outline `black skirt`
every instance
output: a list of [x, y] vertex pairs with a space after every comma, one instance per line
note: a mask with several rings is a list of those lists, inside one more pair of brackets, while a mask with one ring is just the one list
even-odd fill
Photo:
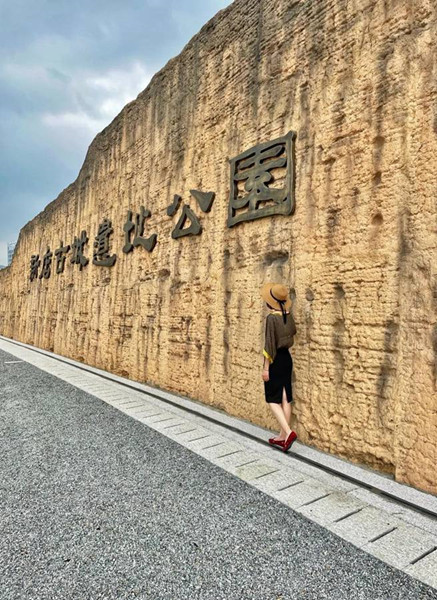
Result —
[[291, 381], [293, 361], [288, 348], [278, 348], [274, 361], [270, 364], [269, 371], [269, 381], [264, 383], [266, 403], [282, 403], [283, 388], [285, 388], [288, 402], [293, 403], [292, 390], [292, 385]]

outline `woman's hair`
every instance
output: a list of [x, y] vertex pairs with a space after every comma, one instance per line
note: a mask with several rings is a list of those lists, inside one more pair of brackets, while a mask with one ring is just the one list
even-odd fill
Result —
[[[281, 310], [280, 308], [282, 315], [284, 324], [286, 323], [287, 319], [287, 314], [284, 309], [282, 305], [281, 306]], [[267, 307], [272, 310], [277, 310], [277, 309], [273, 307], [266, 302]]]

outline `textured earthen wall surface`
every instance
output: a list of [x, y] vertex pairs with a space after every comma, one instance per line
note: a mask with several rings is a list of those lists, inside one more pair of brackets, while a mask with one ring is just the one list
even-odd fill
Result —
[[[437, 401], [437, 71], [436, 63], [437, 15], [435, 2], [403, 0], [238, 0], [208, 23], [131, 104], [93, 141], [77, 180], [22, 230], [12, 266], [0, 272], [0, 333], [123, 375], [187, 395], [263, 425], [275, 426], [263, 398], [262, 380], [263, 309], [257, 292], [266, 280], [284, 280], [292, 291], [293, 309], [298, 331], [293, 348], [296, 429], [303, 442], [392, 474], [399, 481], [436, 493]], [[267, 218], [227, 228], [230, 159], [254, 145], [283, 135], [291, 130], [296, 132], [296, 209], [293, 215]], [[118, 257], [114, 268], [88, 266], [82, 271], [68, 262], [64, 274], [29, 282], [30, 256], [69, 242], [85, 228], [90, 238], [86, 253], [91, 258], [93, 239], [104, 216], [112, 220], [114, 231], [111, 244]], [[168, 218], [166, 208], [177, 193], [187, 202], [191, 188], [217, 192], [211, 214], [199, 213], [204, 230], [201, 236], [174, 240], [170, 237], [177, 218]], [[158, 244], [151, 254], [138, 247], [128, 256], [121, 252], [127, 209], [137, 212], [142, 203], [153, 212], [145, 230], [158, 233]]]

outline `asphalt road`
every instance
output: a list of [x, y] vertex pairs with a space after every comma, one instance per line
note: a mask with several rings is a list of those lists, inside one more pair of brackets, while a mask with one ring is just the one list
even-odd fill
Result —
[[100, 400], [26, 363], [4, 364], [17, 359], [0, 350], [0, 600], [98, 600], [102, 599], [207, 600], [358, 600], [437, 599], [436, 591], [374, 558], [230, 474]]

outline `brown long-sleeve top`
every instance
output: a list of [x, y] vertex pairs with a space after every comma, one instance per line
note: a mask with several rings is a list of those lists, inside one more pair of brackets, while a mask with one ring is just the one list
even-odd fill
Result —
[[287, 322], [284, 324], [282, 315], [280, 311], [275, 311], [268, 314], [266, 321], [265, 340], [263, 354], [271, 364], [273, 362], [276, 355], [277, 349], [283, 347], [288, 348], [292, 346], [294, 342], [294, 336], [296, 333], [296, 327], [294, 319], [291, 313], [287, 315]]

